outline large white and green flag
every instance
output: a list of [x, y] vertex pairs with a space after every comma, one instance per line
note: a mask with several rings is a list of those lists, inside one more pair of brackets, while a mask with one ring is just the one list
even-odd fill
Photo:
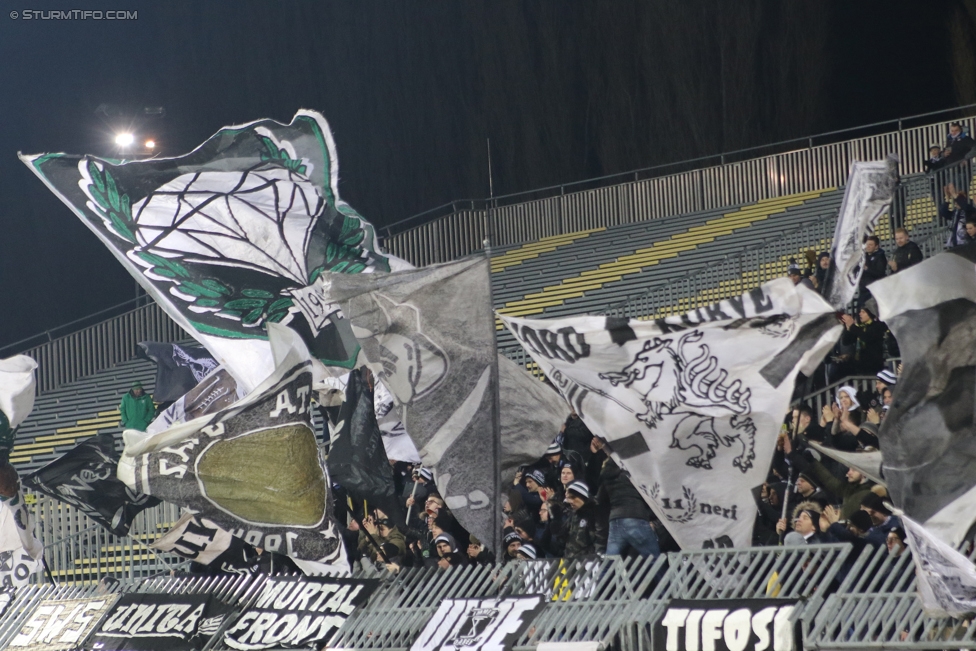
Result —
[[320, 283], [326, 273], [354, 274], [398, 268], [402, 261], [380, 253], [374, 228], [338, 196], [338, 157], [327, 121], [317, 112], [300, 110], [287, 126], [269, 119], [223, 128], [186, 156], [129, 161], [65, 154], [20, 155], [22, 160], [74, 211], [169, 315], [216, 356], [248, 392], [274, 371], [266, 329], [267, 322], [283, 323], [301, 334], [313, 355], [328, 365], [352, 367], [359, 348], [335, 305], [324, 300]]

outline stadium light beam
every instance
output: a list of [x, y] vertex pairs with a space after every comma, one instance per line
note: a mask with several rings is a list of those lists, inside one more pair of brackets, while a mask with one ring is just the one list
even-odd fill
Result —
[[149, 150], [151, 150], [155, 148], [155, 141], [151, 139], [145, 142], [145, 148]]
[[134, 135], [130, 133], [121, 133], [115, 136], [115, 142], [118, 146], [123, 147], [131, 146], [134, 141]]

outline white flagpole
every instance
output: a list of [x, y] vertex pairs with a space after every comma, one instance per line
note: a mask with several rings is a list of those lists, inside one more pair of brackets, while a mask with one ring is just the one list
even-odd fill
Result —
[[[500, 380], [498, 359], [497, 338], [495, 327], [495, 320], [493, 317], [490, 321], [492, 348], [493, 352], [492, 361], [492, 373], [494, 377], [494, 390], [492, 414], [493, 430], [492, 448], [494, 473], [493, 478], [493, 506], [498, 504], [501, 497], [501, 458], [500, 403]], [[493, 179], [491, 162], [490, 139], [486, 140], [488, 159], [489, 190], [490, 198], [486, 213], [484, 247], [486, 260], [488, 267], [488, 298], [490, 314], [494, 316], [494, 308], [493, 293], [491, 281], [491, 235], [493, 199]], [[492, 516], [495, 520], [493, 550], [497, 561], [502, 558], [502, 523], [496, 508]]]

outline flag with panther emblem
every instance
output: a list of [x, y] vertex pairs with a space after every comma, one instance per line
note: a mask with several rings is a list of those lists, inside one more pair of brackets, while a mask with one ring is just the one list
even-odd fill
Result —
[[301, 334], [314, 356], [328, 365], [352, 367], [359, 349], [337, 307], [323, 298], [320, 281], [328, 275], [388, 271], [407, 263], [380, 252], [374, 228], [338, 195], [338, 156], [326, 118], [314, 111], [300, 110], [288, 125], [267, 119], [222, 129], [192, 152], [180, 157], [125, 161], [63, 154], [21, 155], [21, 159], [83, 221], [174, 321], [207, 348], [249, 392], [275, 370], [267, 339], [267, 323], [284, 323]]
[[592, 316], [542, 320], [502, 317], [503, 321], [594, 434], [606, 440], [613, 456], [682, 548], [750, 545], [756, 508], [750, 489], [764, 482], [798, 371], [811, 372], [837, 339], [841, 328], [830, 306], [814, 292], [783, 278], [746, 293], [680, 316], [648, 321]]

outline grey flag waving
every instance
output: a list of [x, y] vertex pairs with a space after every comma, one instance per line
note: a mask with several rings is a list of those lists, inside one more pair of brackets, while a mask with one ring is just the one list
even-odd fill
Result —
[[489, 269], [487, 259], [480, 258], [389, 274], [349, 275], [331, 274], [325, 281], [327, 295], [341, 306], [372, 370], [392, 393], [403, 424], [416, 443], [425, 466], [433, 468], [437, 486], [460, 523], [472, 534], [484, 541], [492, 540], [497, 511], [496, 470], [490, 453], [497, 442], [495, 416], [498, 385], [495, 340], [494, 315], [488, 301]]
[[812, 291], [782, 278], [751, 292], [680, 317], [653, 322], [594, 316], [547, 320], [501, 318], [593, 432], [607, 441], [611, 452], [678, 543], [685, 548], [749, 544], [757, 508], [750, 491], [763, 482], [798, 370], [812, 370], [835, 341], [840, 327], [829, 305]]
[[837, 309], [846, 309], [858, 288], [863, 266], [863, 246], [867, 237], [873, 234], [882, 215], [889, 210], [898, 180], [898, 157], [892, 153], [885, 161], [857, 162], [852, 163], [845, 190], [844, 198], [837, 221], [831, 254], [831, 264], [822, 295]]
[[892, 404], [880, 430], [884, 475], [894, 504], [952, 546], [960, 543], [976, 517], [976, 430], [973, 411], [976, 398], [976, 253], [976, 245], [970, 244], [938, 255], [871, 285], [871, 290], [878, 303], [881, 318], [899, 341], [904, 367], [894, 391]]

